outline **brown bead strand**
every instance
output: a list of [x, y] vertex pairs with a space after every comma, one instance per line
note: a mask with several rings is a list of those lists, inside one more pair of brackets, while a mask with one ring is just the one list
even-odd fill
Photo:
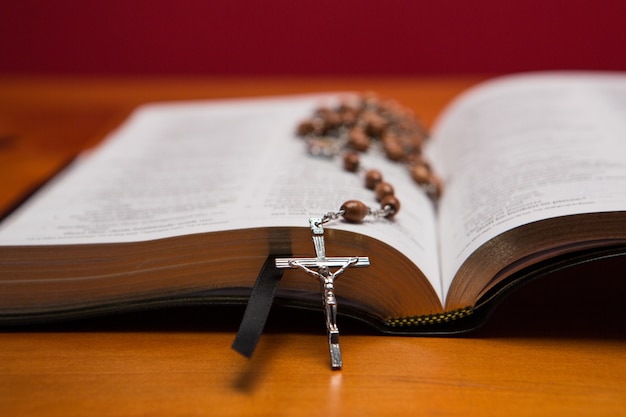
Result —
[[[377, 170], [372, 169], [365, 172], [365, 182], [366, 188], [374, 190], [377, 199], [381, 204], [381, 212], [384, 217], [391, 218], [399, 211], [400, 206], [400, 202], [394, 194], [394, 189], [392, 185], [384, 181], [381, 173]], [[372, 214], [372, 212], [364, 203], [357, 200], [349, 200], [342, 205], [340, 209], [342, 213], [343, 218], [347, 221], [355, 223], [361, 222], [368, 214]], [[344, 170], [351, 172], [357, 172], [360, 167], [360, 157], [358, 153], [354, 151], [347, 151], [344, 155]]]
[[[358, 152], [367, 152], [372, 146], [373, 142], [379, 142], [386, 157], [390, 160], [406, 164], [410, 175], [414, 182], [428, 193], [433, 200], [438, 199], [442, 192], [442, 183], [422, 156], [422, 147], [428, 137], [427, 133], [415, 116], [412, 111], [391, 100], [381, 100], [370, 93], [354, 100], [344, 102], [335, 108], [324, 107], [317, 109], [311, 119], [303, 121], [297, 128], [297, 134], [305, 138], [310, 152], [315, 155], [330, 156], [336, 155], [340, 147], [349, 149], [344, 155], [343, 164], [345, 170], [357, 173], [361, 168]], [[393, 186], [384, 180], [379, 170], [371, 169], [365, 172], [365, 187], [375, 192], [376, 198], [381, 204], [381, 210], [373, 211], [360, 201], [350, 200], [344, 203], [341, 208], [341, 215], [349, 222], [360, 222], [369, 214], [390, 218], [400, 210], [400, 201], [395, 197]]]

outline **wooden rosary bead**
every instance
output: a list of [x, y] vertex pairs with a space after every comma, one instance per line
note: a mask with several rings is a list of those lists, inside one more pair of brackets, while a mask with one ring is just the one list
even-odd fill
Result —
[[412, 155], [421, 155], [421, 151], [423, 146], [421, 142], [416, 142], [417, 135], [411, 133], [407, 133], [399, 136], [401, 144], [405, 150], [406, 153]]
[[347, 105], [343, 105], [340, 109], [340, 113], [339, 114], [341, 118], [343, 124], [345, 124], [348, 126], [353, 126], [356, 122], [358, 118], [358, 113], [356, 109]]
[[374, 190], [376, 195], [376, 199], [380, 202], [386, 196], [395, 194], [394, 193], [394, 189], [392, 185], [386, 182], [379, 182], [381, 183], [377, 184]]
[[337, 112], [326, 107], [318, 108], [317, 114], [323, 119], [325, 123], [326, 130], [331, 129], [341, 124], [341, 118]]
[[413, 152], [409, 155], [408, 156], [406, 161], [409, 167], [411, 167], [417, 165], [424, 165], [428, 167], [430, 170], [430, 167], [427, 161], [424, 157], [420, 152], [422, 151], [418, 150], [415, 150], [417, 151]]
[[363, 129], [354, 127], [356, 128], [351, 129], [349, 134], [348, 141], [348, 146], [353, 149], [358, 151], [363, 152], [368, 150], [370, 145], [370, 140]]
[[355, 172], [358, 170], [360, 163], [360, 157], [358, 153], [353, 151], [349, 151], [344, 154], [343, 163], [344, 161], [344, 169], [349, 172]]
[[412, 146], [417, 149], [421, 149], [423, 147], [425, 139], [423, 135], [422, 134], [416, 133], [411, 136], [410, 139]]
[[365, 111], [361, 117], [364, 122], [366, 132], [371, 135], [377, 137], [381, 137], [387, 125], [386, 121], [383, 117], [372, 111]]
[[369, 214], [370, 210], [363, 202], [356, 200], [350, 200], [343, 203], [340, 209], [343, 213], [342, 215], [345, 220], [349, 222], [356, 223], [360, 222]]
[[443, 185], [441, 180], [437, 175], [431, 174], [430, 181], [430, 186], [431, 188], [430, 193], [433, 198], [437, 199], [441, 196], [443, 188]]
[[403, 147], [398, 137], [394, 135], [390, 134], [385, 134], [382, 140], [383, 144], [383, 148], [387, 158], [393, 161], [399, 161], [405, 158], [405, 152]]
[[422, 185], [429, 184], [431, 176], [431, 172], [427, 165], [423, 164], [418, 164], [411, 167], [410, 172], [412, 178], [417, 184]]
[[309, 119], [302, 121], [299, 125], [297, 129], [297, 134], [300, 136], [305, 136], [314, 132], [315, 131], [315, 127], [313, 121]]
[[380, 171], [373, 169], [371, 169], [366, 172], [365, 177], [365, 185], [367, 189], [374, 190], [377, 184], [378, 184], [383, 181], [381, 180], [383, 179], [382, 175]]
[[390, 218], [391, 218], [396, 214], [397, 214], [400, 209], [400, 202], [397, 197], [394, 196], [396, 195], [386, 195], [381, 201], [381, 208], [384, 208], [383, 209], [388, 206], [391, 207], [391, 212], [385, 217]]

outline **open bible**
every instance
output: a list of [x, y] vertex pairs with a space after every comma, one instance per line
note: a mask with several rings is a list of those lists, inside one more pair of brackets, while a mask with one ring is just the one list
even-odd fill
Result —
[[[98, 147], [85, 152], [0, 223], [0, 324], [14, 324], [181, 304], [246, 303], [257, 275], [268, 257], [313, 256], [308, 219], [336, 209], [349, 198], [375, 203], [359, 177], [341, 170], [341, 161], [310, 156], [295, 132], [299, 121], [309, 116], [317, 106], [336, 103], [345, 93], [249, 99], [148, 104], [138, 109]], [[411, 179], [404, 168], [371, 152], [364, 155], [364, 165], [377, 166], [394, 185], [403, 207], [393, 219], [371, 219], [359, 224], [337, 221], [325, 227], [327, 256], [369, 257], [369, 268], [346, 269], [334, 285], [340, 314], [351, 315], [389, 333], [429, 333], [466, 331], [478, 325], [500, 295], [541, 274], [579, 262], [626, 254], [626, 75], [605, 73], [538, 73], [498, 78], [470, 90], [449, 105], [437, 121], [425, 150], [446, 187], [436, 204]], [[277, 301], [285, 306], [319, 308], [319, 282], [298, 270], [287, 270], [277, 292]]]

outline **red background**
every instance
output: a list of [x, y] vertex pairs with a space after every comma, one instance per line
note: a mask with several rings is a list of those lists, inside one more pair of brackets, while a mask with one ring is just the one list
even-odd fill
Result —
[[318, 0], [307, 2], [296, 0], [247, 1], [243, 0], [10, 0], [0, 0], [0, 74], [175, 75], [268, 75], [349, 74], [372, 75], [453, 74], [481, 74], [543, 69], [595, 69], [626, 70], [626, 0], [398, 0]]

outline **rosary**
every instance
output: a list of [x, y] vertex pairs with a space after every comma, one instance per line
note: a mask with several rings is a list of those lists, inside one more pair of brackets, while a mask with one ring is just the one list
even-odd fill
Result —
[[[364, 186], [374, 192], [380, 207], [374, 210], [359, 200], [350, 200], [343, 203], [337, 212], [329, 212], [322, 217], [308, 219], [316, 254], [316, 258], [276, 258], [275, 263], [276, 269], [297, 268], [318, 279], [321, 285], [332, 369], [341, 369], [342, 363], [337, 322], [337, 302], [334, 292], [334, 280], [349, 267], [369, 267], [369, 257], [326, 257], [323, 225], [340, 218], [350, 223], [361, 223], [368, 215], [377, 218], [392, 219], [400, 210], [400, 202], [394, 193], [394, 187], [383, 179], [382, 173], [375, 169], [361, 169], [360, 152], [366, 152], [375, 147], [381, 148], [386, 157], [393, 161], [405, 164], [412, 179], [435, 201], [440, 197], [442, 189], [441, 182], [422, 155], [423, 145], [428, 137], [425, 130], [411, 112], [394, 101], [383, 101], [374, 96], [361, 96], [349, 102], [344, 102], [335, 108], [318, 108], [311, 119], [303, 121], [297, 129], [297, 134], [304, 139], [309, 153], [314, 156], [331, 157], [343, 155], [343, 166], [346, 171], [357, 173], [364, 172]], [[331, 267], [339, 268], [332, 273]]]
[[342, 155], [344, 170], [354, 173], [364, 173], [364, 187], [373, 191], [381, 207], [374, 209], [357, 200], [348, 200], [341, 205], [338, 211], [308, 219], [316, 254], [316, 258], [278, 258], [268, 257], [259, 274], [251, 294], [238, 332], [232, 345], [233, 349], [248, 357], [252, 355], [263, 329], [273, 299], [284, 269], [292, 268], [301, 270], [319, 280], [321, 288], [332, 370], [341, 369], [342, 363], [337, 322], [337, 302], [334, 286], [334, 280], [350, 267], [366, 267], [370, 265], [369, 258], [360, 256], [326, 257], [324, 237], [324, 225], [330, 222], [341, 220], [352, 223], [361, 223], [367, 216], [390, 220], [400, 211], [400, 202], [392, 185], [384, 180], [381, 171], [361, 168], [360, 154], [376, 147], [389, 159], [405, 165], [411, 178], [435, 203], [443, 191], [441, 182], [422, 155], [422, 148], [428, 137], [425, 130], [410, 111], [393, 101], [383, 101], [374, 96], [359, 96], [343, 103], [334, 108], [318, 108], [310, 119], [303, 121], [297, 129], [297, 135], [303, 139], [310, 155], [331, 158]]

